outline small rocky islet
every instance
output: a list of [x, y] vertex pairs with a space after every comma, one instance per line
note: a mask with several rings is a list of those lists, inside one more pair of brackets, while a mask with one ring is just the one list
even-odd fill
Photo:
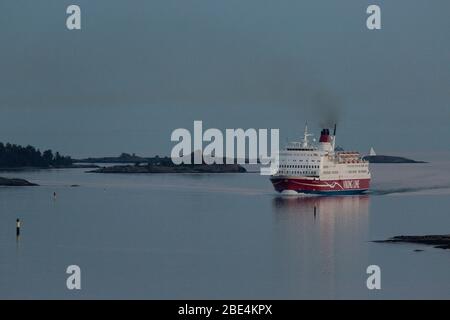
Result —
[[369, 155], [362, 158], [365, 160], [370, 162], [368, 163], [376, 163], [397, 164], [405, 164], [418, 163], [416, 164], [423, 163], [427, 163], [424, 161], [420, 161], [398, 156], [378, 155]]
[[434, 248], [446, 249], [450, 249], [450, 234], [445, 235], [416, 235], [404, 236], [406, 235], [397, 236], [384, 240], [377, 240], [372, 242], [383, 243], [411, 243], [429, 245], [436, 247]]
[[8, 178], [0, 177], [0, 186], [10, 186], [14, 187], [19, 186], [38, 186], [37, 184], [33, 183], [30, 182], [24, 179], [12, 178]]

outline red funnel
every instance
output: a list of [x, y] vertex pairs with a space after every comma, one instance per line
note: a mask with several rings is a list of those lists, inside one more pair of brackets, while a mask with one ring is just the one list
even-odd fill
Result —
[[331, 142], [331, 138], [329, 133], [329, 129], [323, 129], [321, 132], [321, 134], [319, 142], [323, 143], [327, 142]]

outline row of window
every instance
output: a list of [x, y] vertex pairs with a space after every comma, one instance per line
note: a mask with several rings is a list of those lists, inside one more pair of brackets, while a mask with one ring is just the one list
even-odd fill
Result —
[[[320, 155], [316, 153], [302, 153], [301, 156], [317, 157]], [[291, 154], [293, 153], [287, 152], [285, 153], [289, 154]], [[288, 149], [287, 151], [292, 151]], [[298, 154], [297, 152], [293, 154]]]
[[[298, 159], [287, 159], [294, 162], [303, 162], [303, 161], [302, 159], [296, 160]], [[314, 160], [306, 159], [305, 162], [310, 162], [308, 161], [315, 162], [320, 162], [320, 160]]]
[[348, 173], [352, 174], [361, 173], [367, 173], [367, 170], [349, 170]]
[[301, 168], [312, 169], [317, 168], [318, 170], [319, 166], [317, 165], [280, 165], [281, 168]]
[[349, 164], [346, 166], [351, 167], [365, 167], [368, 165], [364, 164]]
[[[347, 173], [351, 174], [362, 173], [367, 173], [367, 170], [349, 170]], [[338, 174], [338, 171], [323, 171], [323, 174]]]
[[299, 174], [306, 175], [317, 175], [317, 172], [315, 171], [297, 171], [285, 170], [281, 170], [277, 173], [280, 174], [294, 174], [301, 175]]
[[[316, 175], [319, 173], [316, 171], [304, 171], [286, 170], [280, 170], [279, 169], [278, 174], [293, 174], [312, 175]], [[338, 174], [338, 171], [325, 171], [323, 172], [326, 176], [326, 174]], [[367, 171], [358, 171], [358, 173], [363, 173], [367, 173]], [[357, 173], [356, 171], [350, 171], [347, 173]]]

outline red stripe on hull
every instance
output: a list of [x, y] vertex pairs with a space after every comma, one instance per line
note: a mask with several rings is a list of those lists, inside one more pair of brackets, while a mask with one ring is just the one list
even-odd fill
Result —
[[324, 180], [286, 177], [272, 177], [271, 180], [276, 191], [281, 192], [286, 190], [290, 190], [298, 192], [313, 193], [339, 192], [360, 191], [368, 190], [370, 185], [370, 179], [353, 179], [331, 180]]

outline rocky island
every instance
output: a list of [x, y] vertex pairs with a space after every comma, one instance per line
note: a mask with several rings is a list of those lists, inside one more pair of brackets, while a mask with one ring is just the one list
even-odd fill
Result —
[[427, 163], [424, 161], [418, 161], [402, 157], [397, 156], [377, 155], [369, 155], [363, 157], [364, 160], [369, 161], [369, 163], [420, 163]]
[[47, 150], [42, 152], [34, 147], [29, 145], [25, 147], [19, 145], [8, 143], [5, 144], [0, 141], [0, 168], [16, 169], [23, 168], [60, 168], [71, 167], [73, 164], [73, 159], [69, 156], [64, 156], [57, 152], [55, 153], [51, 150]]
[[247, 172], [245, 168], [239, 165], [235, 164], [218, 164], [206, 165], [208, 164], [190, 165], [183, 164], [179, 165], [157, 165], [151, 164], [149, 165], [116, 165], [107, 167], [103, 167], [95, 170], [89, 171], [87, 172], [94, 173], [163, 173], [240, 173]]
[[11, 178], [6, 178], [0, 177], [0, 186], [37, 186], [37, 184], [35, 184], [23, 179]]
[[[227, 159], [223, 158], [223, 164], [206, 164], [204, 159], [201, 164], [174, 164], [171, 158], [167, 157], [161, 157], [157, 156], [149, 158], [139, 157], [134, 154], [132, 155], [122, 153], [118, 158], [102, 158], [102, 160], [115, 160], [114, 164], [120, 161], [135, 160], [135, 164], [125, 164], [106, 166], [87, 172], [94, 173], [172, 173], [242, 173], [247, 172], [245, 168], [238, 164], [225, 164]], [[191, 153], [191, 163], [194, 163], [194, 153]]]
[[[152, 157], [142, 157], [135, 154], [122, 153], [118, 156], [100, 157], [92, 157], [81, 159], [77, 159], [73, 161], [79, 164], [88, 164], [99, 163], [104, 164], [108, 163], [110, 164], [114, 163], [114, 164], [118, 163], [119, 164], [140, 163], [144, 162], [149, 163], [155, 163], [160, 161], [160, 159], [158, 156]], [[166, 158], [161, 158], [162, 160]]]

